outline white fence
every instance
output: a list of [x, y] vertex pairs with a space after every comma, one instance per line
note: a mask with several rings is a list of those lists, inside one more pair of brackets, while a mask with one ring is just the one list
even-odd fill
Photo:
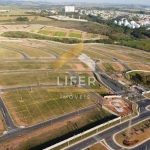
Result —
[[57, 147], [66, 143], [68, 143], [68, 147], [69, 145], [69, 141], [71, 141], [77, 138], [81, 137], [86, 134], [96, 130], [111, 123], [118, 121], [122, 118], [120, 117], [117, 118], [112, 120], [97, 126], [82, 133], [76, 135], [70, 138], [56, 144], [49, 147], [43, 150], [50, 150]]
[[112, 98], [122, 98], [122, 96], [114, 95], [110, 95], [112, 96], [104, 96], [105, 99]]
[[125, 73], [128, 74], [134, 72], [144, 72], [149, 73], [150, 71], [144, 70], [132, 70]]

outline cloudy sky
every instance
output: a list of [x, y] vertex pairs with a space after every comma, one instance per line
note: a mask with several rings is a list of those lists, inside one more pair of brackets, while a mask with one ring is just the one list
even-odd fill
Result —
[[111, 3], [126, 4], [143, 4], [150, 5], [150, 0], [32, 0], [35, 1], [42, 1], [57, 2], [81, 2], [96, 3]]

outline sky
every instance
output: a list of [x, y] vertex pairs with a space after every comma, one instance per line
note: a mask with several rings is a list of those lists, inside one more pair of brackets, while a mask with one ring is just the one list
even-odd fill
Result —
[[36, 1], [41, 1], [56, 2], [81, 2], [96, 3], [110, 3], [125, 4], [139, 4], [150, 5], [150, 0], [33, 0]]

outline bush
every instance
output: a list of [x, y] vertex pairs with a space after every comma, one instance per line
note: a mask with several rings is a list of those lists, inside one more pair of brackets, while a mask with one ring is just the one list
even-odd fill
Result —
[[15, 21], [29, 21], [29, 18], [27, 17], [19, 17], [15, 19], [17, 20]]

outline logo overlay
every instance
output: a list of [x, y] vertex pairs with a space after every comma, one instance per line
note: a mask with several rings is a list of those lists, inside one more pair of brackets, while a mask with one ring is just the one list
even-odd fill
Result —
[[[62, 83], [62, 81], [60, 83], [60, 79], [62, 80], [62, 77], [57, 76], [57, 84], [55, 84], [59, 87], [70, 87], [71, 91], [71, 95], [67, 94], [69, 95], [65, 94], [68, 92], [63, 88], [57, 88], [57, 91], [60, 93], [64, 93], [64, 95], [61, 94], [61, 99], [88, 99], [91, 97], [87, 93], [95, 91], [97, 91], [100, 89], [91, 88], [92, 85], [92, 87], [96, 86], [96, 80], [94, 76], [86, 74], [86, 76], [82, 75], [83, 76], [79, 76], [75, 71], [70, 71], [70, 76], [65, 76]], [[79, 44], [75, 46], [70, 50], [69, 50], [60, 56], [54, 63], [54, 71], [56, 71], [60, 69], [72, 59], [77, 59], [79, 60], [87, 66], [93, 71], [95, 71], [96, 65], [95, 61], [93, 60], [85, 54], [83, 53], [84, 49], [84, 45], [83, 43], [79, 43]], [[72, 88], [73, 86], [73, 85], [77, 88]], [[80, 94], [83, 93], [82, 95]], [[73, 93], [75, 94], [72, 94]], [[79, 94], [76, 94], [77, 93]]]

